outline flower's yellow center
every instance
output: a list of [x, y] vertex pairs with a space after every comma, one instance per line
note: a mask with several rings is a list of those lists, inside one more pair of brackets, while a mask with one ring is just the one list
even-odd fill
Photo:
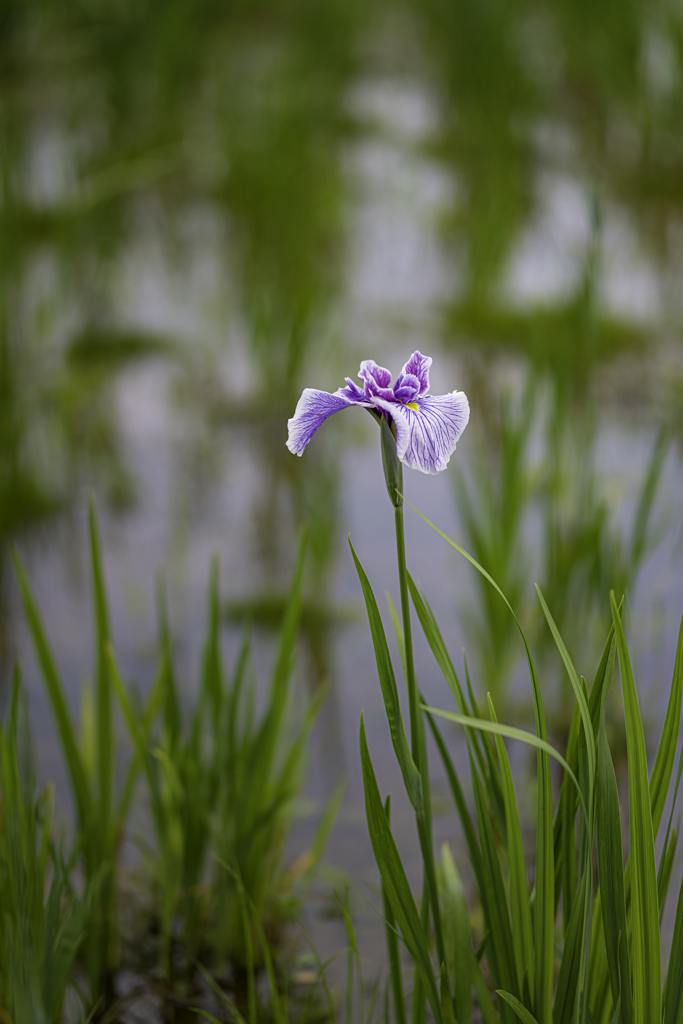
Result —
[[406, 407], [411, 409], [415, 411], [417, 414], [420, 411], [418, 406], [416, 402], [407, 402], [409, 403], [405, 403]]

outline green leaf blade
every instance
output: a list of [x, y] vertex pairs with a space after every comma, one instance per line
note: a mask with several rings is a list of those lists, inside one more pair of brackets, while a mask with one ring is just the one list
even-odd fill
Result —
[[[511, 915], [511, 920], [518, 985], [521, 993], [525, 975], [528, 971], [530, 991], [534, 991], [534, 964], [531, 915], [530, 903], [521, 826], [511, 768], [506, 748], [501, 735], [496, 735], [495, 739], [501, 772], [507, 831], [507, 848], [509, 864], [509, 880]], [[492, 721], [497, 721], [492, 701], [489, 694], [489, 703]]]
[[633, 999], [635, 1024], [650, 1024], [661, 1021], [661, 974], [659, 920], [653, 823], [644, 733], [626, 639], [613, 592], [611, 593], [611, 605], [621, 672], [625, 712], [628, 762], [633, 946]]
[[605, 727], [606, 703], [609, 687], [607, 682], [602, 697], [599, 729], [596, 786], [596, 823], [601, 901], [605, 945], [614, 1006], [620, 1001], [621, 1024], [633, 1024], [633, 1003], [627, 935], [627, 922], [624, 889], [624, 870], [619, 801], [617, 782]]
[[385, 810], [380, 795], [366, 740], [364, 721], [361, 715], [360, 734], [360, 746], [367, 820], [370, 837], [383, 885], [406, 946], [414, 962], [425, 989], [437, 1024], [442, 1024], [441, 1002], [440, 993], [437, 987], [424, 930], [392, 835], [388, 824]]
[[394, 673], [385, 632], [378, 606], [368, 579], [349, 539], [349, 544], [364, 596], [376, 661], [378, 674], [393, 746], [411, 804], [416, 811], [422, 807], [422, 786], [420, 774], [411, 753], [404, 727]]

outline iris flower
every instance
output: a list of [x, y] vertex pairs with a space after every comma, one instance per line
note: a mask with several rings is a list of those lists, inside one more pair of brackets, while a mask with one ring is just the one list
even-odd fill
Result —
[[398, 459], [410, 468], [433, 475], [444, 470], [469, 419], [469, 404], [465, 393], [458, 391], [439, 396], [429, 396], [429, 369], [433, 359], [415, 351], [403, 368], [393, 387], [390, 372], [370, 360], [362, 361], [358, 376], [363, 386], [346, 377], [346, 386], [332, 394], [311, 388], [304, 389], [293, 416], [288, 422], [289, 433], [287, 445], [292, 453], [301, 456], [316, 431], [329, 416], [350, 406], [360, 406], [369, 410], [380, 421], [383, 416], [394, 426]]

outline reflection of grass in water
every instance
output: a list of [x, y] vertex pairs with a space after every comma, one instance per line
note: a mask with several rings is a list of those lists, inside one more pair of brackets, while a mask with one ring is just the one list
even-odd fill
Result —
[[131, 361], [153, 355], [168, 353], [171, 347], [168, 339], [140, 332], [107, 332], [100, 330], [88, 330], [73, 338], [68, 346], [66, 358], [69, 364], [76, 369], [84, 369], [96, 367], [115, 368], [126, 365]]
[[[584, 301], [580, 298], [566, 304], [541, 305], [530, 310], [516, 310], [501, 308], [491, 305], [455, 305], [446, 317], [448, 334], [457, 336], [459, 345], [469, 346], [485, 355], [507, 355], [527, 358], [534, 366], [545, 369], [559, 379], [565, 374], [576, 376], [585, 383], [590, 382], [594, 370], [620, 355], [643, 352], [645, 345], [645, 331], [618, 318], [602, 314], [596, 317], [590, 335], [590, 344], [586, 340], [586, 313]], [[569, 382], [565, 381], [563, 386], [568, 388]]]
[[[444, 225], [445, 243], [467, 251], [459, 302], [450, 306], [447, 328], [481, 352], [519, 352], [582, 385], [590, 382], [593, 367], [620, 350], [638, 350], [639, 332], [597, 312], [586, 334], [582, 301], [523, 313], [501, 310], [494, 300], [502, 271], [535, 211], [538, 168], [559, 166], [598, 184], [607, 205], [617, 198], [638, 222], [642, 243], [661, 248], [663, 223], [682, 197], [674, 128], [681, 113], [675, 96], [652, 92], [646, 58], [636, 60], [637, 43], [650, 23], [646, 5], [637, 1], [622, 18], [611, 0], [575, 10], [568, 2], [552, 7], [436, 0], [410, 5], [409, 23], [420, 57], [414, 63], [374, 17], [379, 7], [332, 1], [221, 7], [208, 0], [146, 3], [144, 11], [117, 10], [113, 25], [98, 5], [75, 9], [67, 3], [51, 4], [48, 34], [41, 0], [29, 0], [15, 10], [2, 44], [15, 71], [2, 115], [8, 130], [6, 197], [1, 213], [7, 264], [15, 266], [12, 288], [19, 287], [36, 255], [49, 251], [59, 263], [62, 289], [93, 339], [112, 321], [111, 273], [138, 228], [140, 210], [158, 209], [164, 253], [181, 258], [183, 214], [204, 205], [225, 229], [221, 289], [227, 278], [236, 282], [234, 310], [246, 324], [248, 359], [263, 404], [282, 402], [281, 421], [295, 403], [310, 361], [333, 362], [335, 345], [327, 321], [342, 284], [349, 205], [344, 155], [359, 130], [348, 111], [347, 96], [358, 76], [408, 59], [412, 73], [434, 86], [441, 116], [430, 143], [432, 153], [454, 174], [460, 199]], [[124, 506], [135, 490], [117, 455], [116, 423], [99, 400], [87, 403], [85, 365], [103, 367], [139, 353], [133, 335], [121, 334], [116, 345], [90, 346], [79, 326], [69, 354], [61, 396], [68, 469], [84, 471], [75, 456], [84, 451], [88, 469], [109, 478], [111, 501]], [[289, 531], [278, 537], [277, 491], [288, 489], [297, 520], [315, 515], [311, 545], [323, 579], [334, 517], [316, 514], [335, 495], [319, 473], [288, 473], [271, 454], [264, 455], [261, 474], [279, 485], [259, 496], [259, 542], [266, 573], [288, 547]], [[39, 125], [44, 97], [24, 86], [47, 72], [59, 87], [50, 101], [65, 153], [65, 189], [37, 201], [23, 182], [31, 151], [29, 126]], [[538, 143], [538, 128], [546, 123], [564, 128], [576, 142], [569, 156]], [[671, 48], [674, 72], [679, 62], [677, 15], [669, 12], [659, 28]], [[630, 157], [619, 142], [622, 121], [638, 140]], [[16, 490], [40, 512], [39, 486]], [[47, 44], [56, 35], [68, 49]], [[192, 359], [192, 339], [182, 345]]]
[[19, 390], [16, 380], [16, 369], [12, 364], [9, 346], [5, 337], [0, 337], [0, 542], [20, 530], [56, 511], [60, 503], [58, 498], [42, 483], [38, 469], [32, 462], [28, 433], [29, 429], [26, 412], [22, 407]]
[[[254, 597], [228, 601], [225, 611], [227, 621], [233, 622], [251, 621], [256, 626], [269, 631], [277, 631], [281, 626], [285, 615], [287, 604], [287, 595], [275, 594], [260, 594]], [[301, 610], [301, 628], [304, 633], [316, 634], [338, 625], [342, 625], [357, 618], [355, 605], [341, 607], [327, 607], [312, 600], [303, 600]]]
[[[650, 517], [669, 442], [669, 431], [663, 427], [635, 495], [635, 512], [632, 523], [625, 528], [618, 509], [612, 507], [604, 490], [604, 468], [597, 463], [597, 447], [604, 418], [601, 414], [600, 376], [626, 354], [647, 356], [646, 333], [600, 311], [596, 295], [601, 266], [602, 206], [594, 194], [591, 230], [580, 283], [569, 301], [523, 310], [467, 299], [452, 306], [446, 317], [449, 332], [457, 336], [472, 378], [466, 385], [473, 407], [486, 411], [474, 433], [477, 446], [468, 477], [458, 477], [457, 495], [468, 544], [478, 561], [498, 579], [517, 607], [521, 606], [530, 566], [548, 595], [559, 625], [577, 651], [593, 658], [602, 596], [612, 587], [619, 593], [632, 586], [649, 549]], [[487, 584], [479, 578], [476, 584], [482, 611], [474, 625], [485, 681], [501, 704], [507, 688], [514, 628]], [[524, 393], [515, 410], [490, 371], [490, 354], [518, 358], [527, 376]], [[569, 725], [564, 707], [571, 694], [564, 686], [555, 726], [565, 736]], [[547, 646], [540, 631], [541, 650]]]
[[[35, 32], [35, 45], [50, 65], [52, 79], [63, 84], [53, 107], [61, 149], [52, 156], [55, 166], [65, 157], [65, 186], [37, 199], [25, 187], [22, 173], [31, 158], [31, 139], [25, 124], [41, 117], [41, 107], [17, 86], [2, 113], [13, 145], [7, 148], [10, 187], [1, 211], [4, 245], [16, 274], [7, 287], [19, 298], [33, 260], [43, 251], [53, 254], [59, 265], [61, 302], [81, 324], [67, 347], [59, 387], [48, 389], [57, 429], [70, 447], [63, 460], [69, 470], [108, 477], [111, 500], [123, 506], [134, 494], [134, 484], [118, 461], [117, 426], [93, 388], [105, 390], [105, 374], [141, 355], [157, 340], [118, 328], [111, 287], [118, 260], [138, 231], [138, 212], [159, 202], [164, 253], [182, 260], [183, 242], [176, 228], [197, 202], [210, 204], [214, 217], [228, 226], [223, 278], [235, 275], [239, 281], [238, 307], [248, 322], [248, 350], [260, 398], [291, 409], [301, 385], [299, 372], [311, 349], [320, 349], [328, 306], [338, 284], [343, 249], [341, 144], [349, 128], [343, 102], [357, 62], [355, 40], [366, 15], [358, 4], [260, 4], [258, 9], [216, 7], [215, 3], [152, 3], [136, 14], [120, 9], [113, 27], [98, 8], [74, 10], [62, 3], [51, 6], [51, 32], [65, 29], [78, 57], [65, 63], [61, 49], [43, 50], [42, 3], [28, 1], [10, 22], [2, 43], [28, 82], [37, 74], [31, 52], [20, 45], [24, 30]], [[321, 562], [320, 516], [312, 541], [315, 562]], [[191, 361], [193, 346], [190, 339], [184, 346]], [[24, 361], [38, 359], [26, 348]]]

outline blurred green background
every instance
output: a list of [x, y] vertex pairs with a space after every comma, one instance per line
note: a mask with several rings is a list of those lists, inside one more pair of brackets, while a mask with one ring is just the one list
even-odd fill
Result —
[[[563, 634], [583, 653], [588, 677], [609, 617], [608, 590], [626, 588], [648, 706], [657, 722], [660, 675], [668, 676], [683, 588], [680, 581], [683, 271], [683, 8], [663, 0], [514, 0], [136, 0], [3, 0], [0, 19], [0, 668], [4, 681], [27, 646], [8, 558], [10, 542], [19, 541], [75, 694], [86, 643], [85, 493], [97, 495], [114, 600], [114, 630], [125, 669], [149, 681], [154, 571], [168, 566], [172, 606], [187, 661], [199, 642], [199, 599], [211, 550], [221, 552], [228, 644], [246, 614], [266, 631], [279, 621], [302, 522], [312, 538], [302, 621], [310, 685], [330, 684], [317, 755], [328, 793], [341, 762], [351, 769], [348, 820], [358, 822], [355, 733], [361, 707], [379, 708], [365, 627], [353, 619], [358, 593], [343, 544], [351, 528], [371, 570], [392, 588], [391, 535], [372, 422], [355, 411], [328, 424], [299, 461], [285, 449], [286, 422], [304, 385], [334, 390], [368, 356], [397, 371], [415, 347], [434, 357], [433, 391], [461, 388], [470, 396], [472, 421], [443, 480], [408, 480], [410, 499], [453, 533], [494, 575], [533, 632], [546, 671], [556, 740], [566, 736], [566, 689], [533, 603], [533, 580], [539, 581]], [[450, 623], [453, 650], [466, 644], [478, 687], [496, 692], [499, 712], [523, 702], [515, 683], [519, 651], [503, 606], [414, 525], [408, 558]], [[44, 708], [29, 654], [27, 678], [40, 731]], [[370, 862], [364, 846], [351, 870]]]
[[[150, 504], [171, 558], [222, 484], [246, 490], [232, 464], [248, 451], [252, 492], [236, 516], [247, 525], [249, 600], [263, 617], [277, 615], [278, 597], [292, 561], [292, 528], [305, 520], [313, 533], [311, 631], [323, 629], [332, 554], [347, 526], [339, 522], [340, 446], [354, 438], [357, 422], [317, 439], [300, 464], [284, 448], [287, 418], [305, 384], [333, 388], [368, 354], [398, 366], [414, 346], [435, 355], [470, 395], [474, 417], [463, 448], [458, 500], [467, 537], [514, 598], [527, 584], [521, 536], [532, 528], [534, 567], [553, 594], [560, 619], [565, 606], [591, 614], [609, 586], [633, 581], [651, 539], [650, 503], [680, 422], [682, 306], [678, 284], [683, 252], [682, 15], [675, 5], [661, 3], [391, 2], [165, 2], [4, 0], [0, 30], [2, 172], [0, 289], [0, 539], [52, 544], [90, 486], [124, 527]], [[606, 475], [620, 458], [600, 451], [600, 439], [633, 451], [626, 487], [610, 494]], [[484, 671], [493, 686], [507, 655], [483, 641]], [[483, 599], [477, 630], [487, 634], [498, 611]], [[10, 610], [3, 617], [5, 662], [13, 641]], [[326, 674], [324, 644], [318, 635], [317, 673]]]

